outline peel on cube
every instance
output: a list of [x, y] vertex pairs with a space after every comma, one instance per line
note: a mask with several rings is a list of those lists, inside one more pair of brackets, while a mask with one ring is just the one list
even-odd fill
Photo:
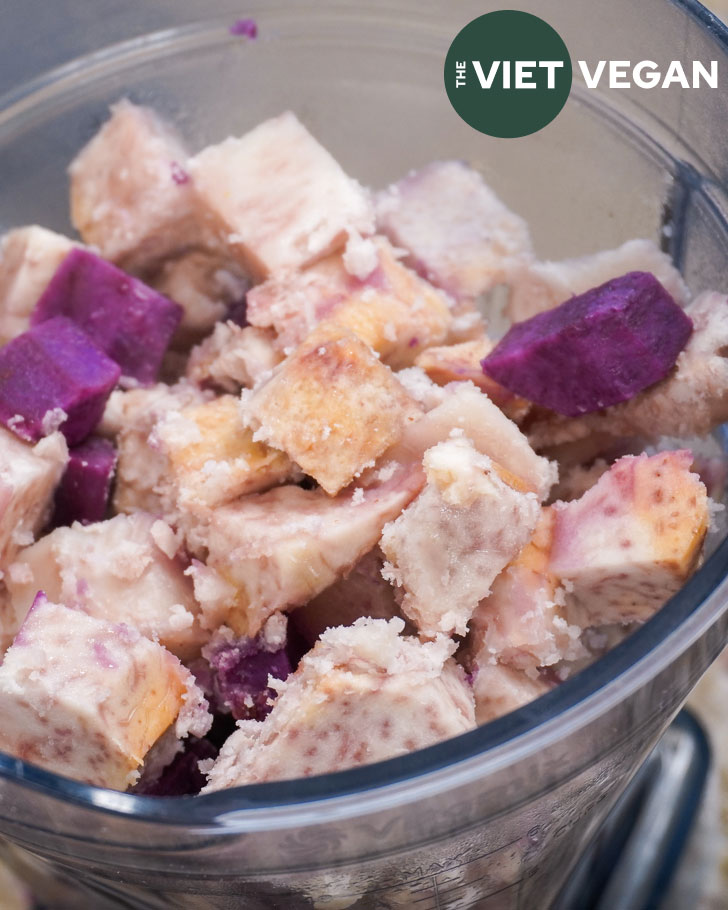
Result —
[[117, 458], [116, 450], [111, 442], [101, 437], [91, 437], [69, 451], [69, 460], [55, 495], [55, 506], [52, 524], [57, 525], [71, 525], [76, 521], [85, 524], [101, 521], [106, 515]]
[[644, 272], [632, 272], [608, 282], [554, 308], [513, 326], [482, 363], [484, 373], [516, 394], [558, 413], [574, 417], [626, 401], [645, 388], [664, 378], [670, 371], [692, 333], [693, 323], [652, 274]]
[[111, 116], [99, 131], [79, 153], [69, 167], [71, 220], [85, 242], [98, 248], [103, 256], [129, 269], [145, 268], [174, 253], [200, 241], [201, 232], [195, 197], [186, 167], [187, 153], [178, 136], [150, 109], [123, 99], [111, 107]]
[[473, 168], [460, 161], [442, 161], [433, 163], [411, 173], [378, 195], [376, 201], [377, 227], [397, 247], [407, 251], [406, 263], [425, 278], [457, 299], [477, 297], [502, 282], [508, 261], [531, 256], [530, 235], [525, 221], [508, 210]]
[[396, 369], [412, 365], [419, 352], [431, 345], [444, 342], [452, 326], [453, 317], [444, 295], [402, 264], [385, 238], [377, 237], [360, 241], [369, 245], [372, 258], [369, 272], [361, 279], [347, 270], [345, 255], [337, 253], [302, 270], [275, 275], [249, 292], [247, 311], [249, 321], [256, 326], [274, 328], [277, 334], [277, 344], [288, 354], [321, 322], [334, 322], [355, 333], [378, 353], [383, 362]]
[[195, 600], [190, 580], [185, 575], [185, 565], [177, 556], [178, 542], [171, 530], [164, 522], [144, 513], [134, 513], [84, 526], [59, 527], [16, 556], [14, 573], [10, 573], [7, 580], [18, 622], [22, 622], [38, 590], [44, 590], [48, 596], [106, 622], [122, 622], [137, 629], [141, 634], [158, 641], [182, 659], [196, 656], [207, 636], [202, 633], [198, 618], [199, 608]]
[[0, 570], [4, 571], [21, 548], [30, 544], [49, 518], [52, 507], [54, 491], [60, 480], [68, 460], [68, 450], [63, 436], [57, 431], [33, 446], [18, 439], [6, 429], [0, 427]]
[[59, 428], [70, 446], [79, 443], [91, 433], [101, 418], [107, 398], [120, 378], [120, 368], [72, 322], [64, 317], [56, 317], [30, 329], [0, 349], [0, 422], [18, 436], [33, 443]]
[[332, 156], [324, 149], [290, 111], [260, 124], [240, 138], [228, 138], [217, 145], [207, 147], [187, 163], [203, 214], [223, 244], [258, 281], [281, 269], [303, 267], [343, 246], [350, 232], [372, 233], [373, 215], [368, 195], [356, 181], [348, 177]]
[[36, 225], [13, 229], [3, 236], [0, 247], [0, 346], [26, 331], [30, 325], [30, 315], [35, 305], [56, 271], [69, 252], [77, 246], [73, 241], [62, 235]]
[[443, 636], [432, 642], [422, 643], [415, 638], [400, 636], [405, 624], [399, 619], [385, 620], [359, 619], [350, 627], [330, 628], [302, 659], [296, 672], [283, 684], [273, 710], [263, 722], [243, 721], [238, 730], [227, 740], [209, 774], [209, 782], [205, 792], [250, 783], [323, 774], [402, 755], [465, 732], [474, 727], [473, 698], [462, 670], [451, 658], [456, 645]]
[[669, 256], [662, 252], [651, 240], [633, 239], [612, 250], [606, 250], [582, 257], [558, 261], [541, 262], [530, 259], [513, 260], [504, 279], [511, 289], [505, 312], [513, 322], [520, 322], [562, 303], [573, 296], [582, 294], [615, 278], [633, 271], [651, 272], [677, 303], [683, 305], [689, 298], [688, 290], [680, 273], [674, 266]]
[[[40, 593], [0, 667], [0, 749], [53, 772], [98, 786], [124, 790], [136, 779], [137, 771], [153, 743], [177, 720], [178, 736], [186, 732], [185, 714], [206, 704], [189, 671], [168, 651], [126, 626], [110, 624], [48, 600]], [[194, 725], [204, 733], [203, 717]]]
[[284, 452], [333, 496], [400, 438], [406, 424], [419, 416], [420, 410], [388, 368], [381, 364], [367, 344], [350, 332], [333, 324], [320, 326], [276, 370], [270, 379], [254, 389], [243, 401], [244, 420], [255, 430], [255, 437]]
[[157, 425], [153, 435], [168, 458], [168, 474], [161, 484], [170, 489], [178, 508], [199, 513], [226, 503], [246, 494], [262, 491], [285, 481], [292, 472], [291, 462], [285, 454], [253, 439], [253, 432], [242, 423], [238, 400], [229, 394], [212, 401], [164, 415]]
[[53, 317], [64, 316], [72, 320], [113, 360], [120, 365], [123, 374], [143, 384], [156, 380], [164, 355], [182, 316], [182, 308], [138, 280], [87, 250], [76, 249], [66, 257], [38, 302], [31, 318], [32, 325], [36, 326]]
[[276, 611], [305, 604], [347, 572], [377, 544], [385, 524], [395, 518], [420, 490], [425, 480], [421, 469], [394, 465], [387, 472], [387, 479], [345, 490], [333, 498], [318, 490], [304, 490], [296, 486], [285, 486], [260, 494], [253, 494], [214, 510], [209, 523], [200, 530], [200, 542], [208, 554], [206, 565], [193, 565], [191, 571], [206, 626], [213, 629], [224, 623], [240, 636], [255, 636], [267, 618]]
[[380, 545], [389, 562], [385, 567], [386, 577], [405, 590], [400, 604], [403, 612], [425, 636], [432, 637], [439, 633], [465, 635], [470, 619], [478, 604], [488, 593], [495, 578], [528, 541], [539, 519], [540, 507], [536, 494], [517, 491], [501, 479], [492, 461], [476, 451], [469, 439], [455, 438], [437, 445], [425, 453], [424, 463], [428, 483], [415, 501], [396, 519], [384, 528]]
[[606, 625], [614, 623], [644, 622], [671, 596], [676, 593], [697, 567], [709, 519], [707, 493], [699, 477], [690, 471], [693, 459], [692, 453], [683, 450], [620, 458], [579, 500], [554, 506], [553, 538], [549, 560], [549, 571], [561, 579], [567, 589], [567, 604], [571, 619], [581, 625]]

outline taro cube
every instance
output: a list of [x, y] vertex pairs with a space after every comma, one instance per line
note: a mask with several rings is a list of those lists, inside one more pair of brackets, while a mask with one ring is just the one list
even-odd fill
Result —
[[68, 238], [39, 226], [33, 225], [9, 231], [2, 239], [0, 248], [0, 346], [29, 329], [31, 312], [59, 266], [76, 244]]
[[259, 280], [281, 269], [302, 267], [343, 246], [349, 232], [371, 233], [373, 217], [368, 196], [359, 184], [347, 176], [337, 162], [314, 138], [290, 111], [259, 125], [240, 138], [228, 138], [219, 144], [206, 148], [187, 163], [203, 212], [222, 241], [248, 271]]
[[407, 250], [407, 264], [428, 280], [456, 298], [475, 298], [502, 282], [510, 260], [531, 257], [531, 243], [528, 229], [524, 220], [507, 209], [474, 169], [459, 161], [443, 161], [430, 164], [420, 170], [411, 173], [379, 195], [376, 202], [378, 229], [389, 237], [394, 246]]
[[227, 321], [216, 324], [212, 334], [191, 351], [187, 364], [186, 375], [192, 381], [203, 387], [210, 387], [233, 393], [238, 392], [244, 387], [251, 387], [274, 369], [283, 358], [275, 343], [273, 330], [259, 328], [251, 325], [243, 327]]
[[445, 296], [399, 262], [391, 246], [383, 237], [360, 241], [369, 245], [372, 253], [372, 267], [364, 278], [359, 278], [347, 271], [345, 255], [335, 254], [299, 272], [288, 272], [274, 276], [249, 292], [247, 313], [250, 323], [263, 327], [274, 327], [282, 350], [289, 352], [321, 321], [335, 322], [355, 333], [379, 354], [383, 362], [396, 369], [412, 365], [419, 352], [431, 345], [443, 343], [454, 321]]
[[28, 611], [38, 590], [43, 590], [52, 600], [57, 600], [106, 622], [123, 622], [137, 629], [148, 638], [159, 641], [172, 652], [185, 659], [197, 654], [204, 639], [197, 618], [198, 609], [190, 580], [184, 575], [185, 565], [177, 556], [179, 541], [164, 522], [144, 513], [134, 513], [85, 526], [59, 527], [19, 554], [6, 580], [19, 623]]
[[415, 501], [393, 522], [384, 528], [380, 546], [390, 564], [384, 568], [388, 578], [404, 590], [401, 605], [404, 614], [415, 623], [422, 634], [431, 637], [439, 633], [464, 635], [479, 601], [486, 596], [496, 576], [517, 554], [529, 540], [539, 518], [540, 508], [536, 494], [520, 492], [502, 480], [491, 459], [477, 452], [469, 440], [455, 438], [437, 445], [425, 453], [424, 464], [428, 484]]
[[475, 714], [477, 723], [481, 725], [516, 710], [534, 700], [550, 690], [551, 685], [537, 675], [531, 676], [521, 670], [493, 662], [476, 662], [471, 669], [473, 676], [473, 693], [475, 700]]
[[54, 491], [62, 476], [68, 456], [65, 440], [60, 433], [54, 433], [33, 446], [18, 439], [4, 428], [0, 428], [0, 570], [4, 570], [21, 548], [33, 542], [34, 537], [42, 528], [50, 516], [53, 500]]
[[335, 324], [319, 326], [306, 341], [277, 368], [272, 377], [244, 399], [244, 418], [256, 431], [255, 437], [283, 451], [330, 494], [337, 493], [399, 438], [406, 424], [419, 416], [420, 410], [389, 369], [380, 362], [370, 348], [355, 335]]
[[552, 536], [553, 511], [545, 508], [532, 539], [494, 581], [490, 595], [480, 602], [472, 618], [470, 649], [479, 665], [495, 661], [518, 669], [533, 672], [536, 668], [554, 665], [562, 660], [576, 660], [586, 655], [580, 640], [581, 628], [568, 623], [565, 618], [565, 597], [557, 579], [547, 569]]
[[[151, 746], [174, 722], [178, 736], [191, 732], [204, 733], [209, 724], [204, 699], [190, 672], [169, 651], [145, 638], [129, 626], [112, 624], [49, 601], [40, 593], [0, 667], [0, 748], [16, 757], [62, 775], [99, 786], [123, 790], [136, 780], [138, 770]], [[189, 717], [199, 711], [195, 719], [190, 730]]]
[[111, 117], [76, 157], [69, 168], [71, 220], [85, 242], [98, 248], [103, 256], [129, 269], [144, 268], [198, 241], [201, 234], [193, 189], [186, 167], [187, 154], [179, 138], [151, 109], [123, 100], [111, 107]]
[[705, 487], [696, 474], [691, 473], [692, 453], [684, 450], [620, 458], [578, 501], [555, 504], [553, 537], [548, 570], [561, 579], [567, 589], [567, 603], [573, 620], [584, 626], [646, 621], [671, 596], [675, 594], [697, 567], [708, 524], [708, 502]]
[[78, 444], [92, 431], [101, 418], [107, 398], [119, 379], [121, 369], [108, 357], [72, 322], [64, 317], [55, 317], [20, 335], [0, 350], [0, 421], [22, 439], [34, 442], [59, 428], [70, 445]]
[[425, 478], [419, 469], [393, 465], [385, 480], [374, 481], [368, 486], [350, 488], [331, 498], [320, 490], [305, 490], [296, 486], [284, 486], [264, 493], [247, 496], [213, 511], [209, 524], [200, 530], [201, 542], [208, 553], [207, 565], [194, 565], [191, 570], [206, 626], [213, 629], [224, 623], [240, 635], [255, 636], [269, 615], [285, 608], [305, 604], [347, 572], [376, 545], [385, 524], [395, 518], [420, 490]]
[[182, 316], [182, 308], [141, 282], [87, 250], [76, 249], [66, 257], [38, 302], [31, 319], [34, 327], [55, 316], [65, 316], [73, 321], [112, 359], [120, 366], [123, 374], [142, 383], [152, 383], [156, 378], [165, 352]]
[[510, 483], [520, 489], [534, 491], [544, 500], [557, 477], [556, 466], [543, 457], [537, 455], [522, 432], [487, 396], [468, 382], [451, 383], [442, 391], [441, 400], [418, 420], [407, 425], [398, 446], [408, 456], [421, 458], [425, 451], [452, 435], [462, 433], [473, 442], [477, 450], [492, 459], [502, 476], [508, 475]]
[[208, 791], [262, 781], [296, 778], [337, 771], [401, 755], [466, 732], [474, 727], [473, 699], [461, 668], [450, 658], [456, 645], [442, 636], [435, 642], [420, 643], [416, 638], [400, 636], [405, 624], [400, 619], [386, 620], [359, 619], [353, 626], [329, 629], [302, 659], [296, 672], [287, 680], [269, 716], [262, 722], [244, 721], [224, 745], [209, 774]]
[[281, 452], [253, 440], [253, 431], [242, 424], [238, 400], [232, 396], [226, 395], [212, 401], [176, 412], [170, 412], [161, 419], [155, 431], [155, 436], [169, 460], [169, 472], [163, 485], [171, 487], [175, 501], [181, 509], [198, 512], [224, 504], [246, 494], [260, 491], [283, 482], [291, 473], [292, 467], [288, 457]]

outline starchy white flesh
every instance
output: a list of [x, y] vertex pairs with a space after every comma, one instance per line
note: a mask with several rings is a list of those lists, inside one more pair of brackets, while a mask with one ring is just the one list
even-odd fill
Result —
[[131, 626], [150, 639], [157, 640], [184, 660], [197, 654], [206, 637], [201, 631], [197, 617], [199, 610], [194, 597], [191, 581], [184, 574], [184, 563], [177, 557], [178, 539], [164, 522], [142, 512], [83, 526], [77, 523], [70, 527], [58, 528], [18, 555], [6, 577], [18, 628], [22, 623], [38, 591], [43, 590], [49, 598], [82, 610], [97, 619]]
[[588, 256], [560, 261], [538, 261], [526, 259], [512, 263], [505, 278], [510, 287], [510, 295], [507, 310], [508, 317], [514, 322], [521, 321], [564, 302], [572, 296], [581, 294], [610, 280], [632, 271], [645, 271], [653, 273], [678, 303], [684, 304], [689, 298], [688, 290], [681, 275], [668, 256], [651, 241], [643, 239], [634, 239], [613, 250], [601, 251]]
[[318, 490], [305, 490], [295, 486], [285, 486], [260, 494], [251, 495], [215, 510], [208, 525], [199, 528], [200, 542], [209, 552], [205, 565], [194, 565], [190, 571], [194, 579], [196, 596], [201, 604], [206, 625], [211, 629], [225, 623], [240, 635], [255, 635], [272, 612], [307, 603], [348, 571], [376, 545], [385, 524], [396, 516], [418, 493], [424, 482], [424, 475], [418, 467], [391, 465], [386, 480], [377, 481], [373, 474], [370, 486], [351, 486], [333, 498]]
[[265, 490], [285, 481], [292, 473], [292, 464], [285, 454], [253, 439], [253, 431], [243, 424], [237, 399], [229, 394], [217, 399], [177, 411], [166, 412], [159, 420], [154, 431], [159, 450], [167, 456], [167, 467], [158, 487], [180, 511], [203, 515], [215, 508], [246, 494]]
[[641, 436], [654, 439], [666, 435], [682, 438], [709, 433], [714, 427], [728, 419], [728, 296], [714, 292], [708, 292], [696, 298], [686, 309], [694, 324], [694, 330], [684, 349], [679, 355], [674, 369], [667, 377], [622, 404], [576, 419], [553, 416], [536, 423], [528, 433], [534, 445], [542, 446], [574, 441], [597, 434], [615, 437]]
[[330, 494], [336, 494], [400, 438], [405, 426], [422, 413], [389, 369], [380, 362], [369, 346], [354, 334], [333, 323], [318, 327], [274, 372], [271, 377], [243, 399], [243, 418], [255, 431], [255, 437], [284, 452]]
[[393, 244], [407, 251], [406, 262], [421, 275], [456, 298], [475, 298], [503, 281], [509, 260], [531, 256], [530, 235], [525, 221], [508, 210], [473, 168], [459, 161], [434, 162], [408, 175], [377, 196], [376, 205], [378, 229], [389, 237]]
[[494, 347], [494, 343], [485, 336], [479, 339], [441, 347], [433, 346], [422, 352], [414, 363], [423, 370], [431, 380], [440, 385], [446, 385], [452, 382], [470, 381], [483, 392], [510, 418], [516, 422], [522, 421], [530, 409], [530, 403], [509, 391], [483, 372], [481, 362]]
[[531, 671], [556, 664], [563, 660], [574, 660], [586, 655], [580, 640], [581, 628], [567, 623], [564, 616], [565, 596], [557, 578], [548, 572], [548, 565], [553, 511], [545, 508], [531, 540], [494, 581], [490, 595], [480, 602], [470, 622], [471, 638], [468, 649], [477, 665], [482, 666], [495, 660], [519, 670]]
[[5, 570], [19, 550], [31, 543], [48, 518], [53, 500], [53, 495], [68, 460], [67, 446], [62, 435], [56, 432], [33, 445], [26, 443], [4, 428], [0, 428], [0, 570]]
[[243, 300], [249, 283], [237, 263], [215, 251], [196, 249], [184, 253], [173, 259], [166, 260], [148, 283], [167, 297], [173, 300], [183, 308], [183, 316], [173, 343], [184, 345], [201, 338], [212, 330], [218, 321], [223, 320], [231, 305]]
[[472, 666], [473, 680], [473, 693], [475, 701], [475, 715], [477, 724], [481, 725], [516, 710], [546, 693], [552, 687], [549, 683], [538, 677], [532, 678], [523, 671], [497, 663], [477, 662]]
[[0, 241], [0, 346], [26, 331], [29, 327], [31, 312], [58, 267], [76, 244], [65, 236], [35, 225], [10, 230]]
[[130, 270], [146, 269], [164, 257], [178, 252], [200, 241], [200, 221], [190, 179], [186, 172], [187, 153], [179, 138], [151, 109], [123, 100], [111, 107], [111, 117], [76, 157], [69, 168], [70, 184], [71, 220], [85, 242], [98, 248], [103, 256]]
[[433, 744], [474, 728], [473, 698], [461, 669], [450, 659], [456, 645], [444, 637], [424, 644], [413, 638], [400, 636], [404, 623], [397, 618], [390, 621], [361, 619], [352, 626], [327, 630], [313, 649], [303, 657], [297, 671], [280, 686], [280, 694], [270, 715], [261, 723], [242, 721], [239, 730], [228, 739], [209, 773], [208, 791], [249, 783], [310, 776], [382, 760]]
[[292, 622], [310, 646], [327, 628], [339, 626], [350, 626], [360, 617], [390, 619], [400, 614], [392, 585], [383, 578], [382, 571], [384, 560], [381, 552], [377, 546], [362, 558], [346, 575], [335, 582], [306, 604], [296, 609], [292, 616]]
[[167, 456], [154, 442], [152, 434], [157, 423], [167, 414], [176, 412], [181, 408], [202, 404], [208, 397], [192, 383], [183, 381], [171, 387], [161, 384], [152, 387], [113, 392], [108, 401], [100, 429], [103, 434], [116, 438], [118, 457], [113, 505], [116, 512], [129, 513], [141, 510], [160, 515], [165, 515], [171, 506], [160, 497], [167, 473]]
[[369, 197], [356, 181], [348, 177], [332, 156], [324, 149], [290, 111], [261, 124], [240, 138], [229, 138], [205, 149], [188, 162], [203, 214], [223, 244], [256, 279], [260, 280], [281, 269], [303, 267], [343, 246], [350, 232], [372, 233], [373, 217]]
[[254, 325], [274, 328], [277, 334], [277, 345], [288, 354], [321, 322], [335, 322], [355, 333], [378, 353], [383, 362], [396, 369], [413, 364], [419, 352], [431, 345], [442, 343], [451, 329], [453, 318], [446, 297], [399, 262], [391, 246], [383, 237], [361, 241], [370, 245], [372, 257], [370, 270], [362, 280], [346, 269], [346, 256], [337, 253], [301, 271], [291, 271], [275, 275], [249, 292], [247, 299], [247, 318]]
[[645, 621], [671, 596], [676, 593], [696, 568], [709, 520], [707, 493], [698, 476], [690, 472], [692, 454], [687, 451], [623, 457], [578, 500], [554, 506], [553, 536], [549, 559], [549, 571], [558, 577], [566, 587], [569, 618], [583, 626]]
[[210, 724], [205, 701], [191, 674], [172, 654], [127, 626], [111, 624], [39, 597], [0, 666], [0, 749], [52, 771], [92, 784], [123, 790], [136, 779], [138, 769], [150, 747], [176, 720], [176, 735], [204, 735]]
[[407, 425], [399, 442], [395, 448], [402, 453], [401, 457], [420, 458], [428, 448], [448, 439], [453, 430], [460, 431], [472, 441], [476, 449], [497, 463], [500, 470], [510, 476], [511, 482], [524, 489], [536, 492], [541, 499], [545, 498], [557, 477], [556, 465], [535, 453], [526, 437], [512, 421], [484, 394], [470, 383], [451, 383], [442, 390], [441, 401], [418, 420]]
[[477, 452], [469, 440], [455, 438], [437, 445], [425, 453], [424, 461], [427, 483], [421, 494], [396, 520], [384, 528], [380, 547], [390, 563], [384, 568], [388, 578], [404, 589], [401, 605], [403, 613], [412, 620], [423, 635], [431, 637], [439, 633], [464, 635], [478, 602], [487, 595], [495, 578], [528, 541], [538, 521], [540, 510], [538, 497], [533, 493], [520, 492], [503, 481], [491, 459]]
[[203, 387], [213, 386], [230, 393], [238, 392], [245, 387], [251, 387], [272, 371], [284, 357], [275, 345], [273, 331], [252, 326], [241, 327], [230, 322], [219, 322], [209, 336], [191, 351], [187, 364], [186, 372], [187, 378]]

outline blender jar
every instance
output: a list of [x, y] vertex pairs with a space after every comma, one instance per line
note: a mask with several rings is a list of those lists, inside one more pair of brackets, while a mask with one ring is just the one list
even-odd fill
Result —
[[[605, 657], [532, 704], [459, 738], [389, 761], [322, 777], [239, 788], [195, 798], [156, 799], [84, 786], [0, 754], [0, 833], [3, 856], [42, 889], [47, 872], [60, 875], [77, 894], [67, 905], [101, 908], [316, 908], [322, 910], [406, 908], [542, 908], [552, 902], [582, 849], [724, 643], [728, 629], [728, 541], [722, 541], [697, 575], [653, 619]], [[181, 3], [175, 27], [93, 53], [0, 98], [0, 222], [3, 227], [35, 222], [68, 232], [66, 165], [104, 118], [107, 105], [124, 94], [173, 118], [194, 149], [247, 129], [287, 108], [294, 110], [350, 174], [376, 187], [436, 158], [467, 158], [510, 207], [528, 219], [540, 257], [572, 256], [616, 245], [631, 237], [652, 237], [671, 253], [693, 291], [728, 288], [728, 201], [724, 192], [728, 95], [713, 89], [587, 90], [576, 75], [570, 100], [555, 121], [537, 134], [518, 140], [492, 140], [462, 123], [450, 106], [441, 81], [447, 45], [465, 23], [495, 7], [492, 3], [325, 2], [307, 5], [256, 1], [243, 11], [257, 19], [260, 37], [254, 43], [229, 34], [230, 19], [190, 23], [192, 3]], [[719, 71], [728, 64], [728, 32], [694, 0], [614, 0], [609, 4], [579, 0], [536, 0], [520, 5], [554, 25], [575, 59], [655, 60], [664, 71], [670, 59], [719, 61]]]

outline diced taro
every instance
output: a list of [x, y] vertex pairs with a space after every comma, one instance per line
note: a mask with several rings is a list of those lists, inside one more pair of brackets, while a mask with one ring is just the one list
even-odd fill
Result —
[[631, 399], [640, 391], [665, 377], [670, 371], [692, 332], [692, 322], [655, 277], [648, 272], [631, 272], [569, 300], [559, 306], [513, 326], [499, 344], [482, 362], [484, 372], [513, 392], [547, 408], [568, 416], [578, 416]]
[[284, 681], [292, 671], [291, 661], [284, 644], [277, 648], [266, 640], [264, 631], [254, 638], [220, 638], [204, 649], [204, 653], [211, 667], [213, 692], [216, 701], [222, 708], [230, 711], [236, 720], [247, 719], [261, 720], [270, 712], [276, 692], [268, 686], [269, 676]]
[[38, 302], [31, 318], [32, 325], [37, 325], [52, 317], [62, 315], [76, 322], [101, 349], [121, 367], [123, 374], [144, 383], [152, 383], [156, 378], [165, 352], [182, 316], [182, 308], [145, 284], [87, 250], [78, 249], [71, 252], [62, 263]]
[[34, 442], [56, 429], [60, 429], [70, 446], [79, 443], [92, 431], [102, 416], [106, 400], [120, 377], [119, 366], [108, 357], [74, 323], [63, 317], [55, 317], [23, 333], [0, 350], [0, 422], [21, 438]]
[[111, 442], [100, 437], [92, 437], [70, 451], [68, 464], [55, 495], [54, 525], [70, 525], [75, 521], [87, 524], [103, 520], [107, 509], [111, 485], [117, 458], [116, 451]]

